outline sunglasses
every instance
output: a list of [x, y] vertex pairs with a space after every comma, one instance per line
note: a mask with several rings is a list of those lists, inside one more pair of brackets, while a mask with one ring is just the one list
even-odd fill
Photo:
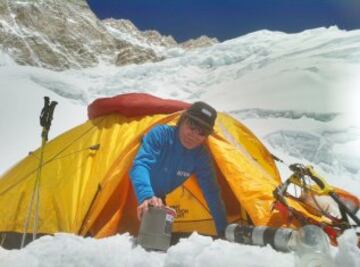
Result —
[[187, 122], [188, 126], [192, 131], [196, 131], [200, 136], [209, 136], [212, 132], [211, 130], [204, 127], [198, 122], [195, 120], [189, 117], [187, 117]]

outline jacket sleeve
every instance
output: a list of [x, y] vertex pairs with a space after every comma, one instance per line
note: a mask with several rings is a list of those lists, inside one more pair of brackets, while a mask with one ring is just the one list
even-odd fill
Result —
[[220, 196], [220, 189], [216, 179], [216, 173], [213, 165], [212, 160], [207, 150], [204, 148], [203, 152], [200, 157], [197, 165], [195, 171], [195, 173], [198, 179], [198, 182], [202, 190], [215, 222], [216, 228], [218, 235], [222, 235], [224, 233], [227, 223], [225, 208], [222, 200]]
[[139, 205], [145, 200], [150, 198], [155, 195], [153, 189], [151, 185], [150, 176], [152, 166], [155, 164], [160, 153], [160, 149], [162, 141], [161, 134], [161, 127], [157, 126], [150, 130], [143, 139], [142, 143], [136, 156], [134, 160], [132, 168], [130, 171], [130, 176], [135, 192]]

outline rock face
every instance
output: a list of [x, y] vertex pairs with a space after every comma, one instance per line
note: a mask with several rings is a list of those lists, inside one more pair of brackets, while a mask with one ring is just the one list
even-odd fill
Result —
[[102, 21], [105, 26], [112, 35], [116, 38], [120, 39], [129, 38], [129, 42], [136, 44], [136, 43], [140, 46], [147, 47], [151, 47], [160, 50], [164, 48], [169, 48], [178, 46], [177, 42], [176, 42], [172, 36], [163, 36], [158, 32], [154, 30], [142, 31], [138, 30], [136, 26], [129, 20], [122, 19], [118, 20], [112, 19], [106, 19]]
[[90, 10], [85, 0], [62, 1], [54, 0], [0, 0], [0, 44], [3, 49], [14, 58], [18, 64], [38, 66], [52, 69], [61, 70], [73, 67], [78, 68], [92, 66], [102, 61], [121, 65], [126, 64], [160, 60], [152, 50], [148, 50], [137, 47], [125, 41], [114, 38], [105, 27]]
[[207, 47], [217, 43], [219, 43], [219, 41], [215, 38], [210, 38], [204, 35], [203, 35], [196, 39], [191, 39], [187, 41], [180, 44], [181, 47], [185, 49], [194, 49], [203, 47]]
[[[165, 59], [160, 53], [165, 49], [179, 46], [187, 49], [200, 46], [203, 44], [196, 44], [192, 41], [191, 45], [180, 45], [170, 36], [163, 36], [155, 31], [139, 31], [130, 21], [109, 19], [103, 21], [99, 20], [91, 10], [85, 0], [0, 0], [0, 49], [6, 52], [19, 64], [37, 66], [57, 70], [62, 70], [70, 68], [80, 68], [93, 66], [101, 62], [119, 65], [134, 64], [159, 61]], [[202, 40], [201, 43], [208, 45], [209, 43]]]

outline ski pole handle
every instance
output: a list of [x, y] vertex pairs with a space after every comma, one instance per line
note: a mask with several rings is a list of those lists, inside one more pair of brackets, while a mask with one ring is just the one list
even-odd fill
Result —
[[56, 101], [51, 101], [50, 103], [50, 98], [47, 96], [45, 96], [44, 99], [44, 106], [41, 112], [40, 119], [40, 124], [43, 128], [42, 134], [41, 135], [44, 141], [46, 142], [48, 139], [48, 133], [50, 129], [52, 120], [55, 107], [56, 107], [57, 103]]
[[48, 129], [50, 129], [51, 124], [53, 117], [54, 110], [57, 104], [57, 102], [55, 101], [51, 101], [49, 108], [49, 112], [48, 116], [47, 120], [48, 118], [47, 125]]
[[45, 96], [44, 99], [44, 105], [41, 112], [40, 117], [40, 125], [43, 127], [45, 127], [46, 123], [46, 119], [50, 103], [50, 98], [47, 96]]

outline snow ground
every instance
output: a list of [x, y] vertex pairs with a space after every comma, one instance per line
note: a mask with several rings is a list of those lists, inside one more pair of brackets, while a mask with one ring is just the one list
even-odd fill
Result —
[[[243, 266], [248, 267], [286, 267], [295, 265], [296, 257], [293, 253], [286, 253], [278, 252], [269, 247], [259, 247], [232, 243], [222, 240], [212, 240], [212, 238], [203, 236], [193, 233], [189, 238], [183, 239], [176, 245], [169, 248], [167, 253], [146, 251], [139, 246], [134, 247], [131, 236], [127, 234], [118, 235], [98, 240], [91, 238], [85, 238], [69, 234], [57, 234], [53, 236], [45, 236], [31, 243], [22, 250], [7, 250], [0, 248], [1, 267], [43, 267], [47, 266], [58, 267], [82, 266], [93, 267], [99, 266], [116, 267], [121, 266], [134, 267], [147, 266], [152, 267], [176, 267], [201, 266], [216, 267], [220, 266], [233, 267]], [[356, 237], [354, 231], [348, 230], [340, 239], [339, 249], [331, 249], [331, 255], [335, 264], [351, 267], [359, 267], [360, 251], [356, 246]]]

